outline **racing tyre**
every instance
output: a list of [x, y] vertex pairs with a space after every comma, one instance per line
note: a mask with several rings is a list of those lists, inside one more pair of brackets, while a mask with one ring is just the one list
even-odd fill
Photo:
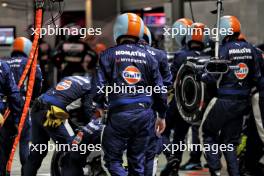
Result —
[[193, 60], [195, 61], [188, 61], [183, 65], [180, 68], [177, 75], [176, 80], [174, 84], [175, 90], [175, 94], [176, 104], [179, 112], [182, 118], [187, 122], [194, 125], [199, 125], [201, 122], [203, 114], [207, 105], [212, 97], [209, 94], [207, 87], [203, 82], [197, 80], [198, 74], [196, 68], [198, 64], [202, 65], [204, 61], [200, 62], [197, 60]]
[[61, 171], [62, 167], [61, 167], [63, 156], [64, 158], [65, 154], [64, 152], [56, 152], [56, 150], [53, 154], [51, 164], [51, 176], [59, 176], [63, 175], [60, 173], [62, 173]]
[[[101, 165], [101, 157], [100, 152], [90, 152], [92, 153], [88, 156], [87, 161], [85, 168], [83, 168], [84, 172], [84, 175], [89, 176], [106, 176], [106, 174], [103, 169]], [[52, 157], [51, 166], [51, 176], [62, 176], [62, 161], [66, 154], [66, 152], [54, 152]]]

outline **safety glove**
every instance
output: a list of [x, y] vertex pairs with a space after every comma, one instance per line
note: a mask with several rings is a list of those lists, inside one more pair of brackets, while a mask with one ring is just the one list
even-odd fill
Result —
[[3, 126], [4, 122], [4, 118], [2, 114], [0, 114], [0, 128]]
[[67, 112], [60, 108], [56, 106], [51, 106], [50, 111], [49, 109], [46, 115], [46, 120], [43, 125], [45, 127], [49, 127], [56, 128], [60, 126], [61, 124], [65, 122], [65, 120], [69, 118], [69, 114]]
[[174, 96], [175, 90], [173, 86], [171, 85], [172, 86], [167, 86], [167, 101], [168, 103], [171, 102]]
[[237, 150], [237, 155], [239, 156], [246, 150], [247, 136], [246, 135], [242, 135], [240, 144], [238, 145]]
[[84, 132], [91, 134], [93, 134], [97, 132], [102, 130], [103, 126], [101, 119], [100, 118], [98, 119], [92, 119], [91, 122], [88, 123], [83, 129]]
[[64, 123], [65, 120], [60, 119], [56, 119], [46, 118], [48, 119], [44, 122], [43, 126], [46, 127], [50, 127], [55, 128], [59, 127], [62, 123]]
[[96, 143], [97, 139], [100, 138], [100, 134], [103, 128], [103, 125], [101, 119], [92, 119], [86, 126], [79, 128], [77, 134], [74, 139], [73, 142], [75, 144], [80, 144], [84, 139], [85, 141], [85, 143]]

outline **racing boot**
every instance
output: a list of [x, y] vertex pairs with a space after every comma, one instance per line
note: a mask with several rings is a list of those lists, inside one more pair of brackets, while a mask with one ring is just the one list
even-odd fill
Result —
[[219, 170], [216, 171], [210, 170], [210, 175], [213, 176], [221, 176], [221, 171]]
[[160, 176], [180, 176], [178, 175], [179, 167], [180, 163], [179, 160], [174, 158], [175, 159], [169, 159], [168, 162], [163, 170], [161, 171]]

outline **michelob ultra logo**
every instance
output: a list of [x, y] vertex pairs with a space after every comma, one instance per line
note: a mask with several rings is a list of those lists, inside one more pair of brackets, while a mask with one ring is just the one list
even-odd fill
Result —
[[69, 89], [71, 86], [72, 82], [68, 80], [65, 80], [61, 82], [56, 86], [56, 90], [59, 90], [60, 91]]
[[122, 76], [127, 83], [130, 84], [134, 84], [138, 83], [141, 79], [142, 74], [141, 73], [135, 66], [130, 66], [126, 67], [122, 73]]
[[235, 74], [237, 78], [241, 80], [246, 78], [246, 76], [247, 76], [249, 71], [248, 66], [244, 63], [240, 63], [237, 65], [240, 69], [235, 71]]

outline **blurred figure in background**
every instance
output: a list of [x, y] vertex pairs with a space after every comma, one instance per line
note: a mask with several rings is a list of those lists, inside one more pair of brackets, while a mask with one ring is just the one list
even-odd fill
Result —
[[92, 51], [88, 44], [82, 41], [80, 37], [80, 33], [75, 32], [81, 29], [81, 27], [75, 24], [69, 24], [64, 27], [65, 28], [69, 28], [71, 34], [66, 36], [66, 40], [61, 43], [57, 46], [54, 54], [53, 55], [53, 59], [59, 71], [58, 76], [59, 81], [62, 77], [77, 75], [81, 75], [85, 74], [85, 71], [82, 66], [82, 62], [83, 62], [86, 55], [87, 55], [87, 51]]

